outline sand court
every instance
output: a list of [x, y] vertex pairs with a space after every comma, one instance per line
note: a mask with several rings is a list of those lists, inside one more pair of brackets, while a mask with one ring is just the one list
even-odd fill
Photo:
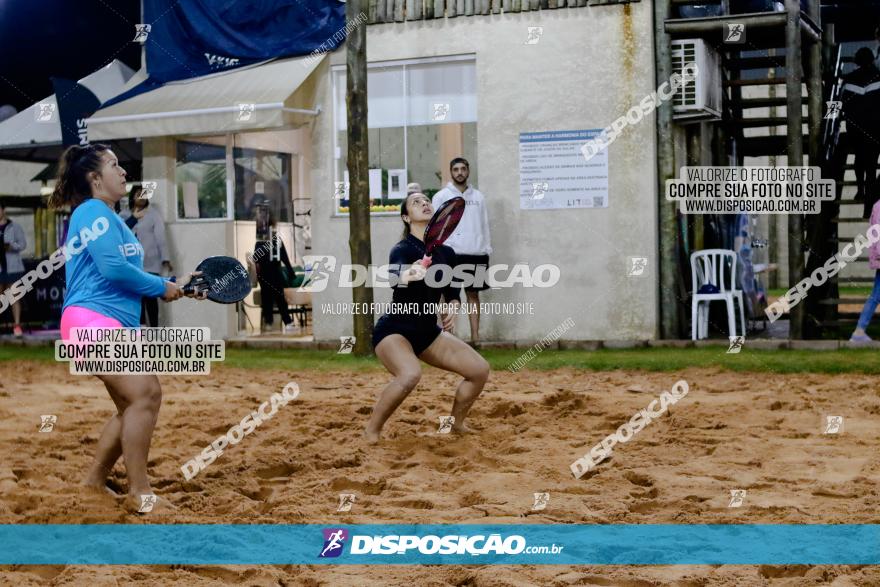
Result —
[[[759, 524], [878, 523], [880, 389], [876, 375], [748, 374], [701, 367], [666, 373], [584, 371], [568, 368], [545, 371], [493, 372], [470, 418], [478, 433], [462, 437], [437, 433], [439, 418], [449, 413], [456, 376], [426, 367], [420, 384], [389, 421], [382, 443], [371, 447], [361, 439], [362, 428], [386, 375], [379, 371], [259, 371], [220, 367], [209, 377], [163, 377], [163, 404], [150, 455], [149, 472], [157, 492], [179, 508], [175, 513], [138, 515], [128, 512], [112, 498], [83, 493], [77, 485], [91, 458], [100, 429], [113, 407], [102, 385], [93, 378], [68, 375], [66, 366], [23, 361], [5, 363], [0, 402], [0, 522], [20, 524], [141, 523], [330, 523]], [[802, 585], [824, 576], [834, 585], [880, 585], [880, 571], [873, 567], [834, 566], [524, 567], [237, 567], [69, 567], [3, 567], [3, 581], [18, 584], [59, 584], [112, 577], [128, 584], [217, 584], [229, 580], [251, 584], [298, 584], [541, 585]], [[681, 378], [689, 383], [689, 393], [580, 479], [575, 479], [568, 466]], [[188, 481], [180, 467], [292, 380], [302, 392]], [[120, 492], [126, 490], [123, 466], [117, 463], [109, 484]], [[356, 495], [349, 512], [337, 512], [341, 493]], [[844, 417], [839, 432], [826, 433], [828, 415]], [[534, 493], [549, 493], [546, 509], [533, 511]], [[57, 416], [51, 431], [39, 432], [44, 415]], [[731, 508], [733, 490], [745, 490], [740, 504]]]

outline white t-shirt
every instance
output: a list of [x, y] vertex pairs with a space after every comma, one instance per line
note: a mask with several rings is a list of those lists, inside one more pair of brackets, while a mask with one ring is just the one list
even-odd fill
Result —
[[463, 194], [451, 182], [432, 197], [432, 204], [435, 211], [444, 203], [450, 199], [457, 196], [463, 197], [466, 203], [465, 211], [457, 228], [444, 244], [452, 248], [457, 254], [468, 255], [489, 255], [492, 251], [486, 202], [483, 194], [469, 184]]

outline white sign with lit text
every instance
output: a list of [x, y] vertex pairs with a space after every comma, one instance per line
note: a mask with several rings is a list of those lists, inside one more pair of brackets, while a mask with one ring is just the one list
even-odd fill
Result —
[[601, 129], [519, 133], [520, 173], [520, 208], [526, 210], [543, 209], [608, 208], [608, 156], [606, 148], [587, 161], [582, 152], [582, 146], [600, 134]]

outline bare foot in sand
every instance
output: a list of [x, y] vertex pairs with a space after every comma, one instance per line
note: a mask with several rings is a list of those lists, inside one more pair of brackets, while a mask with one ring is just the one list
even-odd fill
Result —
[[453, 433], [465, 435], [466, 434], [472, 434], [477, 431], [467, 426], [467, 425], [463, 423], [461, 424], [457, 424], [453, 426], [451, 430]]
[[371, 431], [365, 429], [363, 433], [363, 437], [368, 444], [377, 444], [380, 439], [380, 433]]
[[122, 497], [105, 484], [101, 483], [97, 484], [89, 482], [83, 482], [81, 486], [86, 493], [112, 497], [117, 498]]
[[107, 509], [109, 511], [115, 510], [119, 505], [123, 497], [104, 486], [97, 486], [84, 483], [80, 485], [78, 493], [81, 505], [84, 509], [95, 511]]
[[133, 513], [145, 514], [168, 513], [175, 513], [178, 509], [166, 499], [152, 494], [129, 494], [125, 499], [125, 508]]

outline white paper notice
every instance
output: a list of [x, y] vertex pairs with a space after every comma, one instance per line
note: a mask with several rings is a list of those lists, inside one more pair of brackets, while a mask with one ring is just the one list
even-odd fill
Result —
[[381, 199], [382, 195], [382, 169], [369, 169], [369, 195], [370, 199]]
[[407, 171], [404, 169], [389, 169], [388, 174], [388, 199], [402, 199], [406, 197], [407, 183]]
[[581, 149], [588, 141], [601, 133], [601, 129], [520, 133], [520, 208], [526, 210], [541, 209], [608, 208], [608, 157], [606, 148], [587, 161]]

